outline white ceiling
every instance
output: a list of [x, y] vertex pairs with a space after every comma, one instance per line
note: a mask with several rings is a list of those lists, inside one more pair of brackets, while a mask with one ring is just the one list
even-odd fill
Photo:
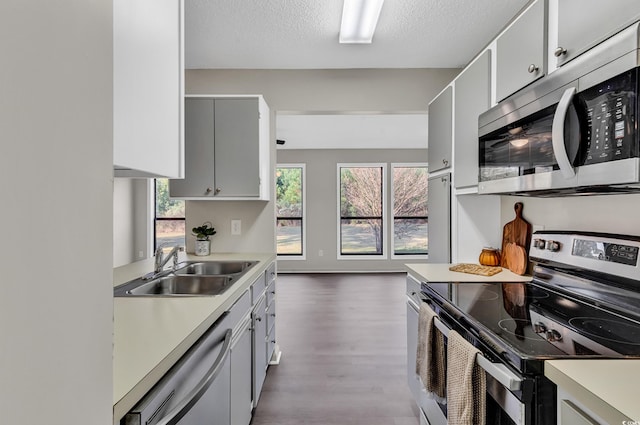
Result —
[[[368, 45], [345, 45], [338, 42], [343, 0], [185, 0], [185, 62], [188, 69], [345, 69], [362, 68], [459, 68], [465, 65], [527, 4], [529, 0], [385, 0], [373, 42]], [[287, 140], [282, 149], [346, 148], [425, 148], [427, 143], [427, 115], [277, 115], [276, 138]]]
[[186, 0], [185, 5], [185, 62], [188, 69], [218, 68], [233, 69], [318, 69], [341, 68], [454, 68], [465, 66], [480, 49], [486, 45], [525, 4], [528, 0], [385, 0], [373, 42], [369, 45], [340, 45], [338, 39], [343, 0]]

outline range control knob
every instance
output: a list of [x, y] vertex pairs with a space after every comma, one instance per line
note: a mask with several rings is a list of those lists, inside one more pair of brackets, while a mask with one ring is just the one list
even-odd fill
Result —
[[546, 339], [550, 342], [558, 341], [562, 340], [562, 336], [558, 331], [551, 329], [546, 331]]
[[543, 239], [541, 239], [537, 238], [539, 239], [534, 239], [533, 246], [536, 248], [540, 249], [544, 249], [546, 245], [546, 241]]
[[545, 324], [541, 322], [538, 322], [533, 325], [533, 327], [535, 332], [538, 333], [546, 333], [547, 328], [546, 328]]
[[549, 241], [546, 241], [546, 249], [552, 252], [556, 252], [560, 250], [560, 242], [551, 240], [547, 240]]

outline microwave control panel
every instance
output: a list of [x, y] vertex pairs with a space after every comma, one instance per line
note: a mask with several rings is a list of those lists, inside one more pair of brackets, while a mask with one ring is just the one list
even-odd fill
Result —
[[578, 95], [586, 111], [585, 144], [584, 165], [613, 161], [638, 156], [638, 151], [636, 129], [636, 112], [638, 77], [636, 68], [586, 90]]

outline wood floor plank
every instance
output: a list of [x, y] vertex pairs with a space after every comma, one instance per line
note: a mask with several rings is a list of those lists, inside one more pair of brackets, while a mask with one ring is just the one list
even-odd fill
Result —
[[282, 353], [281, 364], [269, 368], [260, 401], [254, 413], [252, 425], [366, 425], [415, 425], [419, 423], [416, 408], [407, 386], [406, 369], [406, 340], [405, 273], [387, 274], [337, 274], [279, 275], [277, 285], [277, 337]]

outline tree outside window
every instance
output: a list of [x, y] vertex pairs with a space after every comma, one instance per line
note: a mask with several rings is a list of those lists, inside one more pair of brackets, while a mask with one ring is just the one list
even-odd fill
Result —
[[281, 256], [301, 256], [304, 254], [303, 249], [303, 243], [304, 233], [303, 228], [304, 202], [303, 195], [304, 173], [304, 164], [300, 165], [278, 165], [276, 172], [276, 202], [277, 242], [277, 255]]
[[364, 165], [352, 166], [339, 164], [340, 198], [340, 227], [339, 231], [340, 243], [340, 255], [384, 255], [383, 223], [384, 207], [384, 165]]
[[181, 200], [170, 199], [169, 194], [169, 186], [168, 179], [156, 179], [155, 182], [155, 249], [162, 244], [166, 244], [172, 246], [179, 245], [185, 247], [185, 202]]
[[427, 207], [428, 185], [428, 174], [426, 165], [411, 165], [392, 165], [393, 175], [393, 251], [394, 255], [428, 255], [428, 212]]

